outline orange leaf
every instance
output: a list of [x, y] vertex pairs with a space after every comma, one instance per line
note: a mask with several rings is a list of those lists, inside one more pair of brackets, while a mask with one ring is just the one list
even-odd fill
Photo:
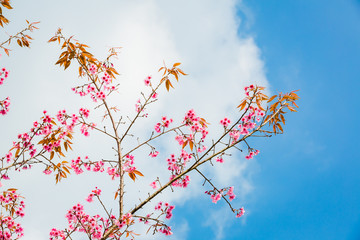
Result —
[[189, 145], [192, 152], [194, 144], [193, 141], [189, 141]]
[[256, 99], [256, 103], [259, 108], [264, 111], [266, 110], [262, 107], [259, 99]]
[[134, 173], [140, 176], [144, 176], [140, 171], [134, 170], [133, 169], [133, 173]]
[[246, 99], [245, 99], [236, 107], [239, 108], [241, 109], [239, 110], [243, 110], [245, 108], [247, 101], [246, 103]]
[[63, 166], [63, 168], [66, 172], [70, 174], [70, 172], [66, 166]]
[[11, 5], [10, 5], [9, 1], [2, 1], [2, 3], [1, 4], [8, 9], [12, 9]]
[[173, 66], [174, 68], [182, 64], [178, 62], [178, 63], [173, 64]]
[[288, 109], [293, 112], [298, 112], [292, 107], [288, 106]]
[[18, 148], [15, 154], [15, 158], [17, 158], [18, 157], [20, 152], [20, 148]]
[[118, 195], [118, 191], [116, 191], [114, 199], [115, 201]]
[[185, 73], [179, 68], [177, 68], [177, 71], [181, 73], [183, 75], [189, 75]]
[[130, 172], [128, 174], [130, 178], [134, 181], [135, 181], [136, 177], [134, 173]]
[[267, 102], [269, 103], [270, 102], [278, 95], [273, 95]]
[[178, 81], [178, 76], [177, 72], [173, 72], [172, 74], [174, 75], [177, 81]]
[[169, 81], [171, 80], [167, 80], [170, 87], [171, 86], [173, 88], [174, 88], [171, 82]]
[[182, 148], [184, 149], [188, 143], [188, 140], [187, 140], [183, 143]]
[[[68, 147], [72, 150], [73, 150], [71, 146], [71, 143], [68, 143]], [[69, 142], [69, 141], [68, 140], [68, 142]]]
[[283, 115], [280, 115], [281, 120], [284, 125], [285, 125], [285, 119]]
[[71, 62], [70, 61], [66, 61], [65, 65], [64, 66], [64, 70], [65, 70], [70, 66]]

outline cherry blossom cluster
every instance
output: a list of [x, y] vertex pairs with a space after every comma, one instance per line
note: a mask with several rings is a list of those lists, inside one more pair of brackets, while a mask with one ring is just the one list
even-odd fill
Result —
[[16, 190], [12, 190], [8, 191], [4, 191], [0, 197], [0, 202], [1, 206], [5, 207], [7, 206], [11, 209], [13, 209], [16, 216], [24, 217], [24, 210], [25, 206], [24, 201], [20, 200], [21, 196], [16, 193]]
[[156, 99], [158, 97], [158, 93], [154, 92], [151, 97], [151, 98]]
[[212, 200], [212, 202], [216, 204], [221, 198], [223, 196], [228, 196], [230, 201], [232, 201], [236, 196], [233, 191], [234, 187], [227, 187], [229, 188], [224, 188], [219, 190], [215, 189], [207, 191], [205, 191], [205, 194], [208, 194]]
[[[143, 222], [145, 224], [150, 224], [150, 220], [151, 221], [155, 223], [152, 223], [150, 228], [148, 229], [150, 230], [151, 227], [154, 228], [154, 233], [156, 232], [160, 232], [166, 235], [172, 235], [171, 228], [171, 227], [167, 225], [162, 221], [158, 219], [164, 214], [171, 216], [172, 214], [170, 210], [168, 209], [163, 212], [156, 218], [152, 218], [151, 215], [153, 214], [148, 214], [144, 217], [140, 217], [139, 220], [139, 222]], [[167, 213], [170, 212], [170, 214]]]
[[139, 112], [144, 110], [141, 103], [140, 99], [138, 99], [135, 105], [135, 109], [138, 114]]
[[144, 224], [148, 224], [149, 222], [149, 220], [152, 214], [147, 214], [146, 217], [141, 217], [139, 218], [139, 222], [144, 222]]
[[51, 228], [50, 235], [50, 240], [60, 239], [64, 240], [66, 239], [66, 235], [64, 231], [55, 229], [54, 227], [52, 230]]
[[[29, 152], [31, 158], [35, 155], [37, 151], [34, 145], [31, 141], [32, 140], [34, 136], [38, 136], [41, 135], [45, 136], [49, 135], [52, 131], [54, 126], [52, 122], [54, 120], [48, 115], [47, 114], [45, 110], [44, 112], [44, 117], [42, 117], [42, 121], [40, 123], [36, 121], [33, 124], [33, 126], [30, 131], [26, 133], [20, 134], [18, 136], [19, 141], [15, 142], [13, 142], [13, 147], [8, 153], [6, 156], [6, 160], [8, 163], [12, 160], [14, 159], [13, 153], [11, 152], [14, 148], [18, 153], [22, 149], [22, 153]], [[56, 142], [43, 145], [44, 150], [49, 151], [49, 152], [54, 148], [60, 145], [60, 141], [56, 141]]]
[[109, 167], [107, 168], [107, 172], [111, 177], [112, 175], [112, 180], [114, 180], [116, 176], [117, 177], [121, 177], [120, 176], [118, 169], [114, 167]]
[[[97, 68], [95, 65], [91, 65], [89, 69], [93, 81], [92, 83], [84, 84], [84, 85], [72, 88], [73, 91], [81, 96], [83, 96], [90, 95], [91, 99], [95, 102], [99, 100], [105, 100], [106, 98], [111, 92], [116, 90], [116, 86], [112, 84], [112, 78], [106, 71], [103, 73], [99, 73]], [[96, 85], [95, 82], [98, 79], [100, 79], [100, 86]], [[101, 74], [103, 76], [98, 76]]]
[[89, 134], [89, 129], [92, 130], [95, 128], [96, 124], [94, 123], [87, 124], [83, 123], [80, 128], [81, 133], [85, 136], [87, 137], [91, 134]]
[[[195, 134], [196, 133], [198, 132], [202, 134], [201, 139], [201, 143], [205, 139], [209, 132], [208, 133], [206, 123], [203, 118], [198, 117], [193, 109], [190, 109], [186, 114], [183, 122], [190, 128], [191, 132]], [[179, 143], [180, 145], [180, 142]]]
[[9, 191], [4, 191], [0, 196], [0, 203], [2, 208], [9, 212], [9, 216], [0, 215], [0, 239], [15, 239], [19, 238], [23, 236], [23, 229], [20, 224], [15, 222], [16, 218], [20, 217], [24, 217], [24, 210], [25, 206], [24, 201], [20, 200], [21, 196], [16, 193], [16, 190], [12, 189], [7, 190]]
[[[144, 112], [146, 103], [144, 104], [142, 104], [140, 99], [138, 99], [135, 105], [135, 109], [137, 113]], [[144, 113], [144, 114], [140, 116], [142, 117], [147, 117], [148, 115], [148, 113]]]
[[223, 163], [224, 161], [223, 157], [221, 156], [220, 156], [216, 158], [216, 162]]
[[133, 224], [134, 222], [133, 218], [131, 213], [127, 213], [122, 216], [121, 221], [117, 220], [115, 216], [112, 216], [112, 219], [114, 222], [119, 228], [120, 229], [124, 227], [126, 225], [128, 226]]
[[[231, 137], [232, 140], [232, 143], [233, 143], [239, 140], [239, 139], [242, 136], [250, 134], [250, 132], [257, 126], [257, 123], [256, 122], [260, 122], [265, 115], [264, 111], [257, 107], [249, 106], [248, 113], [241, 119], [241, 123], [229, 132], [229, 135]], [[230, 123], [230, 120], [229, 119], [225, 118], [224, 120], [221, 120], [221, 123], [224, 127], [227, 127], [228, 125], [224, 125], [225, 124], [225, 119], [227, 119], [227, 122], [229, 122]]]
[[243, 215], [244, 215], [245, 211], [243, 207], [241, 208], [237, 210], [236, 209], [237, 214], [236, 217], [239, 218]]
[[85, 156], [85, 161], [82, 160], [81, 157], [77, 157], [76, 160], [72, 160], [71, 163], [71, 167], [74, 171], [76, 174], [80, 174], [84, 172], [82, 168], [83, 166], [87, 171], [100, 172], [104, 172], [104, 165], [105, 165], [103, 161], [92, 162], [87, 159], [89, 159], [88, 156]]
[[[157, 87], [154, 89], [151, 82], [152, 77], [151, 76], [147, 76], [144, 80], [144, 85], [150, 88], [151, 88], [151, 92], [150, 96], [146, 99], [144, 94], [142, 92], [143, 97], [145, 98], [145, 102], [143, 104], [140, 99], [138, 99], [135, 105], [135, 109], [137, 113], [144, 112], [145, 108], [145, 106], [154, 101], [158, 97], [158, 93], [156, 91]], [[148, 115], [148, 113], [145, 113], [145, 114], [140, 117], [147, 117]], [[152, 101], [148, 101], [151, 100], [152, 98]]]
[[[56, 114], [56, 118], [51, 117], [46, 111], [43, 111], [43, 116], [40, 121], [35, 121], [30, 131], [18, 135], [18, 141], [13, 142], [13, 146], [3, 159], [8, 163], [15, 161], [22, 155], [29, 160], [48, 151], [53, 156], [55, 152], [61, 155], [61, 147], [64, 146], [66, 150], [71, 145], [70, 138], [71, 140], [74, 128], [78, 123], [79, 117], [74, 114], [68, 115], [65, 110], [61, 110]], [[22, 166], [22, 169], [26, 169], [31, 168], [31, 164], [27, 161], [23, 161], [23, 163], [19, 163], [18, 171]], [[42, 139], [38, 144], [41, 148], [35, 146], [34, 141], [35, 137], [40, 137]], [[53, 171], [48, 166], [43, 173], [49, 174]], [[87, 110], [83, 109], [80, 111], [84, 114], [88, 114]], [[57, 120], [58, 124], [54, 121]], [[28, 153], [28, 156], [24, 155]]]
[[200, 139], [197, 143], [197, 152], [201, 152], [205, 151], [207, 147], [203, 144], [205, 139], [209, 132], [208, 133], [206, 122], [205, 120], [201, 118], [196, 116], [194, 110], [189, 110], [185, 115], [183, 123], [187, 126], [189, 127], [190, 133], [188, 134], [181, 134], [176, 136], [175, 139], [178, 143], [178, 144], [184, 148], [187, 144], [189, 144], [192, 151], [192, 149], [195, 143], [195, 137], [199, 132], [201, 135]]
[[157, 133], [161, 133], [163, 131], [167, 128], [169, 128], [170, 125], [173, 121], [173, 119], [171, 118], [168, 119], [165, 115], [163, 118], [162, 116], [161, 122], [159, 122], [154, 126], [155, 130]]
[[[171, 171], [172, 176], [171, 174], [170, 180], [174, 179], [175, 177], [181, 173], [186, 166], [186, 165], [193, 157], [192, 155], [188, 153], [183, 149], [182, 148], [180, 156], [176, 159], [175, 154], [171, 154], [170, 158], [167, 159], [168, 170]], [[184, 187], [183, 188], [187, 187], [190, 181], [190, 177], [186, 175], [178, 179], [172, 183], [172, 186], [180, 187]]]
[[231, 120], [225, 117], [224, 119], [220, 120], [220, 124], [224, 126], [224, 128], [228, 127], [228, 126], [231, 122]]
[[151, 78], [153, 77], [149, 76], [145, 78], [144, 81], [145, 85], [147, 86], [151, 86]]
[[172, 216], [172, 211], [175, 207], [176, 206], [171, 205], [168, 203], [164, 203], [160, 201], [155, 207], [155, 210], [158, 210], [165, 214], [166, 214], [166, 219], [170, 219], [173, 215]]
[[100, 196], [101, 192], [101, 190], [96, 187], [94, 188], [96, 189], [92, 190], [92, 194], [91, 192], [86, 199], [86, 201], [91, 202], [93, 201], [93, 197], [96, 196]]
[[[8, 96], [6, 99], [2, 100], [0, 100], [0, 114], [3, 115], [7, 114], [9, 111], [10, 102], [10, 98]], [[9, 75], [9, 71], [5, 68], [3, 67], [0, 72], [0, 85], [2, 85], [6, 79], [7, 79]]]
[[[120, 229], [126, 225], [131, 225], [135, 222], [133, 221], [131, 213], [124, 214], [119, 222], [115, 215], [110, 215], [109, 218], [104, 218], [97, 214], [98, 215], [91, 216], [85, 213], [83, 205], [79, 204], [74, 205], [67, 213], [66, 217], [68, 221], [68, 228], [64, 230], [60, 230], [53, 228], [50, 233], [50, 240], [60, 239], [65, 240], [68, 236], [74, 232], [83, 232], [87, 234], [91, 239], [100, 239], [103, 237], [103, 233], [113, 224], [117, 225]], [[100, 196], [101, 190], [96, 187], [86, 199], [89, 202], [93, 202], [93, 196]], [[119, 232], [115, 234], [120, 236], [123, 234]], [[119, 239], [118, 237], [113, 239]]]
[[[33, 126], [35, 127], [31, 129], [31, 132], [35, 132], [35, 135], [44, 135], [43, 148], [48, 152], [54, 151], [56, 147], [59, 148], [61, 144], [69, 134], [71, 134], [76, 123], [78, 119], [78, 117], [74, 115], [71, 118], [71, 123], [68, 124], [67, 121], [68, 118], [65, 110], [58, 112], [56, 117], [63, 127], [58, 127], [57, 131], [52, 136], [48, 136], [54, 132], [54, 127], [56, 124], [52, 118], [48, 115], [46, 111], [43, 112], [44, 116], [42, 119], [42, 123], [34, 122]], [[55, 140], [53, 138], [58, 134]], [[48, 139], [50, 141], [44, 141]]]
[[[157, 211], [161, 211], [161, 214], [165, 214], [165, 218], [167, 219], [171, 219], [172, 215], [173, 216], [172, 212], [175, 207], [176, 206], [171, 205], [168, 203], [164, 203], [160, 201], [155, 207], [156, 212]], [[172, 235], [171, 228], [171, 227], [166, 225], [162, 225], [159, 229], [156, 229], [160, 232], [166, 235]]]
[[159, 153], [160, 152], [154, 150], [150, 152], [149, 156], [153, 158], [157, 157]]
[[[185, 188], [189, 185], [190, 179], [191, 178], [187, 175], [186, 175], [184, 176], [183, 176], [179, 179], [178, 179], [172, 183], [172, 186]], [[176, 175], [172, 175], [170, 178], [170, 180], [171, 180], [176, 177]]]
[[[16, 144], [14, 145], [15, 149], [16, 147], [17, 149], [22, 148], [29, 151], [30, 156], [32, 157], [36, 154], [36, 150], [34, 146], [35, 145], [31, 143], [31, 135], [28, 133], [18, 134], [18, 138], [20, 141]], [[7, 161], [8, 163], [11, 161], [12, 153], [13, 152], [9, 152], [6, 156]]]
[[[68, 131], [73, 131], [73, 130], [75, 126], [79, 121], [79, 117], [74, 114], [71, 115], [71, 116], [66, 113], [66, 110], [60, 110], [56, 116], [58, 121], [67, 128]], [[94, 129], [96, 125], [95, 123], [91, 123], [87, 124], [83, 123], [80, 128], [81, 133], [85, 136], [89, 136], [89, 129], [93, 130]], [[89, 110], [84, 108], [80, 108], [79, 113], [81, 118], [82, 117], [88, 118], [89, 116], [90, 111]], [[67, 123], [67, 120], [70, 119], [70, 123]]]
[[[66, 127], [68, 131], [73, 131], [73, 130], [75, 126], [78, 122], [79, 121], [79, 117], [74, 114], [73, 113], [70, 117], [67, 113], [66, 110], [61, 110], [57, 113], [56, 117], [59, 122]], [[69, 119], [69, 123], [68, 121]]]
[[134, 165], [134, 156], [132, 155], [126, 155], [125, 157], [125, 161], [123, 165], [123, 170], [126, 172], [132, 172], [137, 169], [136, 168]]
[[259, 150], [251, 149], [250, 148], [248, 155], [244, 157], [248, 160], [250, 160], [251, 159], [258, 154], [259, 154], [260, 151]]
[[256, 122], [258, 122], [262, 119], [261, 118], [265, 116], [265, 112], [259, 108], [257, 107], [249, 106], [249, 113], [241, 119], [244, 126], [250, 125], [251, 128], [253, 128], [256, 126]]
[[0, 227], [1, 225], [0, 234], [0, 239], [4, 240], [8, 240], [17, 239], [23, 236], [24, 235], [23, 230], [23, 229], [19, 223], [15, 223], [14, 219], [10, 216], [6, 216], [8, 217], [0, 217]]
[[91, 216], [87, 214], [84, 212], [84, 208], [81, 204], [77, 204], [70, 209], [66, 215], [66, 217], [68, 221], [68, 229], [71, 231], [75, 231], [87, 233], [91, 238], [92, 239], [101, 239], [102, 235], [102, 231], [103, 227], [102, 223], [107, 222], [104, 218], [100, 217], [100, 215]]
[[246, 86], [244, 89], [246, 95], [249, 96], [250, 91], [256, 90], [255, 89], [255, 87], [252, 83], [250, 86]]
[[167, 236], [171, 235], [173, 234], [171, 230], [171, 227], [166, 225], [161, 226], [158, 230], [160, 232], [166, 235]]
[[171, 154], [171, 155], [169, 159], [167, 159], [168, 169], [169, 170], [171, 171], [173, 175], [179, 175], [182, 171], [188, 162], [192, 159], [192, 155], [187, 153], [183, 148], [180, 155], [177, 159], [175, 156], [175, 154]]
[[150, 186], [154, 189], [158, 188], [157, 187], [157, 185], [156, 181], [154, 181], [150, 183]]
[[[152, 88], [152, 84], [151, 81], [152, 77], [150, 76], [149, 76], [145, 78], [144, 81], [145, 85]], [[152, 99], [156, 99], [158, 97], [158, 93], [154, 92], [154, 89], [151, 96]]]
[[[80, 174], [83, 173], [83, 169], [82, 171], [81, 167], [83, 163], [83, 160], [82, 162], [81, 157], [79, 157], [75, 160], [72, 160], [71, 167], [74, 171], [76, 174]], [[87, 159], [87, 156], [86, 157]]]
[[214, 189], [215, 190], [205, 191], [205, 195], [206, 194], [210, 195], [211, 198], [213, 203], [218, 203], [216, 202], [220, 200], [222, 195]]
[[230, 187], [225, 195], [225, 196], [228, 195], [229, 196], [229, 200], [232, 201], [234, 199], [235, 199], [236, 196], [233, 191], [234, 187]]
[[10, 102], [10, 98], [8, 97], [5, 99], [0, 101], [0, 114], [2, 115], [6, 115], [9, 111]]
[[89, 116], [90, 110], [89, 110], [85, 108], [80, 108], [79, 111], [80, 115], [86, 118], [90, 117]]
[[91, 75], [96, 75], [98, 70], [96, 66], [97, 65], [91, 64], [89, 70]]
[[5, 68], [3, 67], [0, 72], [0, 85], [2, 85], [6, 79], [7, 79], [9, 75], [9, 71]]
[[72, 88], [72, 90], [75, 94], [79, 94], [81, 96], [85, 96], [91, 93], [92, 93], [96, 92], [96, 88], [93, 84], [89, 83], [90, 84], [85, 84], [81, 86], [75, 87]]

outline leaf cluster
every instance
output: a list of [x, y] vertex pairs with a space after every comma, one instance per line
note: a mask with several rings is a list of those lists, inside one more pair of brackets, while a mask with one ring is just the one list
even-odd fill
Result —
[[[283, 133], [283, 128], [281, 124], [285, 125], [285, 119], [284, 114], [287, 113], [283, 110], [286, 108], [292, 112], [297, 112], [296, 108], [299, 108], [295, 101], [299, 99], [299, 97], [295, 92], [299, 91], [298, 90], [287, 93], [279, 93], [278, 95], [274, 95], [266, 102], [270, 103], [274, 100], [276, 100], [268, 109], [270, 113], [264, 120], [269, 122], [269, 126], [272, 126], [273, 133], [277, 134], [278, 133]], [[273, 115], [272, 119], [270, 116]]]
[[[73, 36], [66, 38], [62, 35], [61, 29], [58, 29], [56, 35], [51, 38], [48, 42], [54, 42], [58, 41], [59, 45], [62, 43], [61, 49], [65, 49], [60, 55], [58, 60], [55, 65], [59, 64], [59, 65], [64, 67], [65, 71], [70, 65], [72, 60], [77, 60], [79, 64], [79, 77], [87, 76], [89, 77], [91, 75], [89, 69], [91, 65], [95, 65], [99, 72], [105, 72], [114, 79], [119, 73], [112, 66], [110, 62], [110, 58], [118, 55], [116, 48], [111, 48], [109, 51], [110, 53], [107, 58], [106, 61], [102, 62], [95, 58], [92, 53], [87, 50], [89, 47], [88, 45], [80, 43], [77, 40], [73, 39]], [[98, 81], [98, 78], [96, 74], [94, 81]]]
[[[268, 113], [264, 119], [264, 122], [269, 124], [273, 131], [269, 131], [261, 129], [259, 131], [266, 133], [282, 134], [284, 130], [282, 125], [285, 125], [285, 119], [284, 114], [287, 113], [283, 110], [286, 108], [292, 112], [296, 112], [298, 107], [295, 101], [299, 99], [299, 97], [296, 93], [298, 90], [283, 94], [281, 93], [274, 95], [270, 98], [261, 91], [265, 89], [264, 87], [257, 86], [250, 89], [247, 95], [237, 107], [241, 110], [251, 107], [254, 102], [258, 108]], [[272, 103], [267, 109], [264, 109], [262, 105]]]
[[[3, 11], [0, 5], [0, 26], [3, 27], [4, 27], [4, 24], [8, 24], [9, 22], [9, 20], [3, 15]], [[10, 4], [10, 0], [1, 0], [0, 4], [4, 7], [8, 9], [13, 9], [11, 5]]]
[[[64, 132], [63, 132], [62, 128], [58, 128], [57, 130], [53, 131], [37, 143], [40, 145], [45, 146], [54, 144], [60, 141], [61, 140], [63, 140], [63, 149], [62, 149], [61, 145], [54, 147], [52, 151], [50, 152], [50, 156], [49, 161], [50, 161], [54, 158], [55, 154], [60, 158], [61, 157], [65, 157], [65, 153], [64, 155], [63, 151], [64, 148], [67, 153], [68, 149], [72, 150], [72, 142], [69, 140], [73, 138], [73, 137], [71, 133], [69, 132], [64, 135], [66, 136], [63, 136]], [[46, 168], [46, 170], [50, 170], [57, 171], [57, 174], [55, 175], [56, 183], [58, 183], [62, 178], [66, 178], [67, 177], [67, 173], [70, 174], [70, 173], [69, 169], [72, 167], [67, 166], [68, 161], [63, 161], [56, 164], [53, 163]], [[56, 124], [53, 120], [51, 123], [55, 125]]]
[[170, 88], [170, 87], [174, 88], [169, 78], [169, 75], [173, 75], [177, 81], [178, 81], [180, 74], [184, 75], [188, 75], [185, 73], [179, 68], [178, 67], [181, 63], [178, 62], [173, 64], [172, 68], [168, 68], [165, 66], [160, 68], [158, 72], [163, 71], [163, 77], [161, 80], [161, 82], [164, 82], [165, 80], [165, 85], [168, 92]]
[[[9, 198], [14, 200], [6, 202], [4, 201], [0, 201], [1, 206], [13, 217], [17, 208], [18, 208], [20, 204], [19, 205], [18, 198], [22, 196], [20, 196], [16, 193], [17, 189], [13, 188], [10, 188], [0, 194], [2, 194], [4, 198]], [[16, 198], [15, 196], [16, 194]]]

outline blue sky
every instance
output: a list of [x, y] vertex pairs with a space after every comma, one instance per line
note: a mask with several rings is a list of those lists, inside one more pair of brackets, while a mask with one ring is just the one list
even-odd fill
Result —
[[255, 36], [255, 41], [261, 50], [265, 65], [267, 78], [273, 91], [285, 91], [300, 89], [299, 113], [289, 115], [284, 135], [259, 141], [262, 152], [258, 159], [260, 170], [253, 177], [255, 188], [252, 201], [246, 205], [253, 210], [245, 225], [232, 224], [228, 229], [227, 239], [360, 239], [360, 233], [360, 163], [357, 151], [360, 146], [358, 138], [360, 128], [355, 119], [359, 116], [359, 95], [358, 91], [360, 84], [360, 1], [242, 1], [251, 13], [250, 17], [246, 18], [246, 14], [239, 12], [240, 16], [248, 20], [250, 25], [239, 29], [239, 34], [249, 34]]
[[[154, 121], [166, 113], [179, 119], [187, 109], [193, 108], [214, 124], [225, 115], [231, 117], [243, 87], [254, 82], [269, 87], [271, 93], [300, 89], [299, 112], [288, 115], [285, 133], [269, 139], [254, 139], [251, 143], [262, 152], [255, 160], [248, 162], [240, 155], [235, 155], [236, 163], [217, 170], [205, 169], [219, 178], [219, 183], [234, 185], [239, 197], [235, 204], [246, 207], [246, 216], [236, 220], [226, 205], [220, 202], [215, 205], [202, 192], [206, 190], [195, 176], [188, 193], [163, 194], [176, 205], [172, 222], [175, 235], [171, 239], [360, 239], [360, 166], [357, 150], [360, 146], [356, 135], [360, 133], [356, 120], [359, 115], [358, 93], [360, 76], [360, 2], [355, 0], [333, 1], [224, 1], [184, 1], [180, 3], [173, 1], [108, 1], [112, 8], [94, 1], [62, 2], [35, 0], [31, 2], [14, 2], [14, 15], [10, 16], [12, 24], [7, 31], [14, 32], [23, 26], [24, 18], [41, 22], [39, 31], [34, 33], [35, 40], [30, 50], [14, 48], [11, 57], [0, 59], [11, 71], [11, 78], [0, 89], [0, 97], [10, 96], [12, 100], [11, 111], [5, 118], [0, 119], [0, 125], [7, 126], [0, 138], [1, 155], [10, 146], [9, 137], [27, 129], [32, 120], [37, 120], [44, 108], [54, 112], [63, 108], [74, 110], [88, 103], [73, 96], [69, 90], [76, 78], [76, 68], [65, 73], [51, 63], [56, 61], [58, 47], [45, 43], [58, 28], [63, 26], [65, 33], [89, 44], [97, 55], [103, 56], [107, 47], [121, 45], [123, 49], [118, 63], [122, 84], [126, 91], [121, 93], [131, 104], [123, 104], [124, 112], [131, 112], [143, 82], [143, 78], [149, 74], [156, 76], [156, 70], [163, 62], [181, 61], [189, 76], [178, 84], [171, 96], [163, 93], [164, 101], [154, 108]], [[91, 177], [83, 179], [74, 178], [55, 187], [49, 177], [32, 175], [25, 173], [14, 180], [27, 198], [27, 217], [23, 223], [28, 232], [27, 239], [47, 239], [48, 228], [65, 224], [63, 216], [68, 208], [85, 197], [93, 187], [83, 185], [91, 182]], [[100, 147], [90, 140], [79, 138], [77, 152], [89, 151], [90, 146]], [[47, 199], [45, 207], [53, 209], [52, 215], [59, 217], [51, 223], [46, 213], [33, 214], [44, 207], [43, 198]], [[228, 168], [237, 170], [237, 175], [225, 176]], [[68, 12], [67, 18], [60, 18], [55, 12]], [[34, 191], [33, 185], [41, 185], [43, 192]], [[83, 192], [77, 189], [69, 190], [72, 185], [81, 186]], [[94, 158], [101, 157], [97, 151], [90, 152]], [[29, 124], [21, 117], [26, 110]], [[139, 132], [143, 132], [147, 125], [139, 126]], [[35, 94], [27, 89], [42, 89]], [[38, 64], [28, 65], [35, 58]], [[107, 154], [104, 143], [101, 153]], [[86, 11], [82, 11], [82, 4], [86, 4]], [[105, 193], [108, 179], [103, 184]], [[162, 142], [164, 150], [169, 147]]]

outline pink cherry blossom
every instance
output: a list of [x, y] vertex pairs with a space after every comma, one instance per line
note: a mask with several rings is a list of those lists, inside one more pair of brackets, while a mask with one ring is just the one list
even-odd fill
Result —
[[156, 189], [157, 188], [156, 183], [156, 181], [154, 181], [149, 185], [154, 189]]
[[153, 158], [158, 156], [159, 152], [157, 151], [152, 151], [149, 155], [150, 157], [154, 157]]
[[150, 86], [151, 85], [151, 81], [149, 80], [151, 80], [151, 76], [148, 76], [144, 81], [144, 82], [146, 86]]

